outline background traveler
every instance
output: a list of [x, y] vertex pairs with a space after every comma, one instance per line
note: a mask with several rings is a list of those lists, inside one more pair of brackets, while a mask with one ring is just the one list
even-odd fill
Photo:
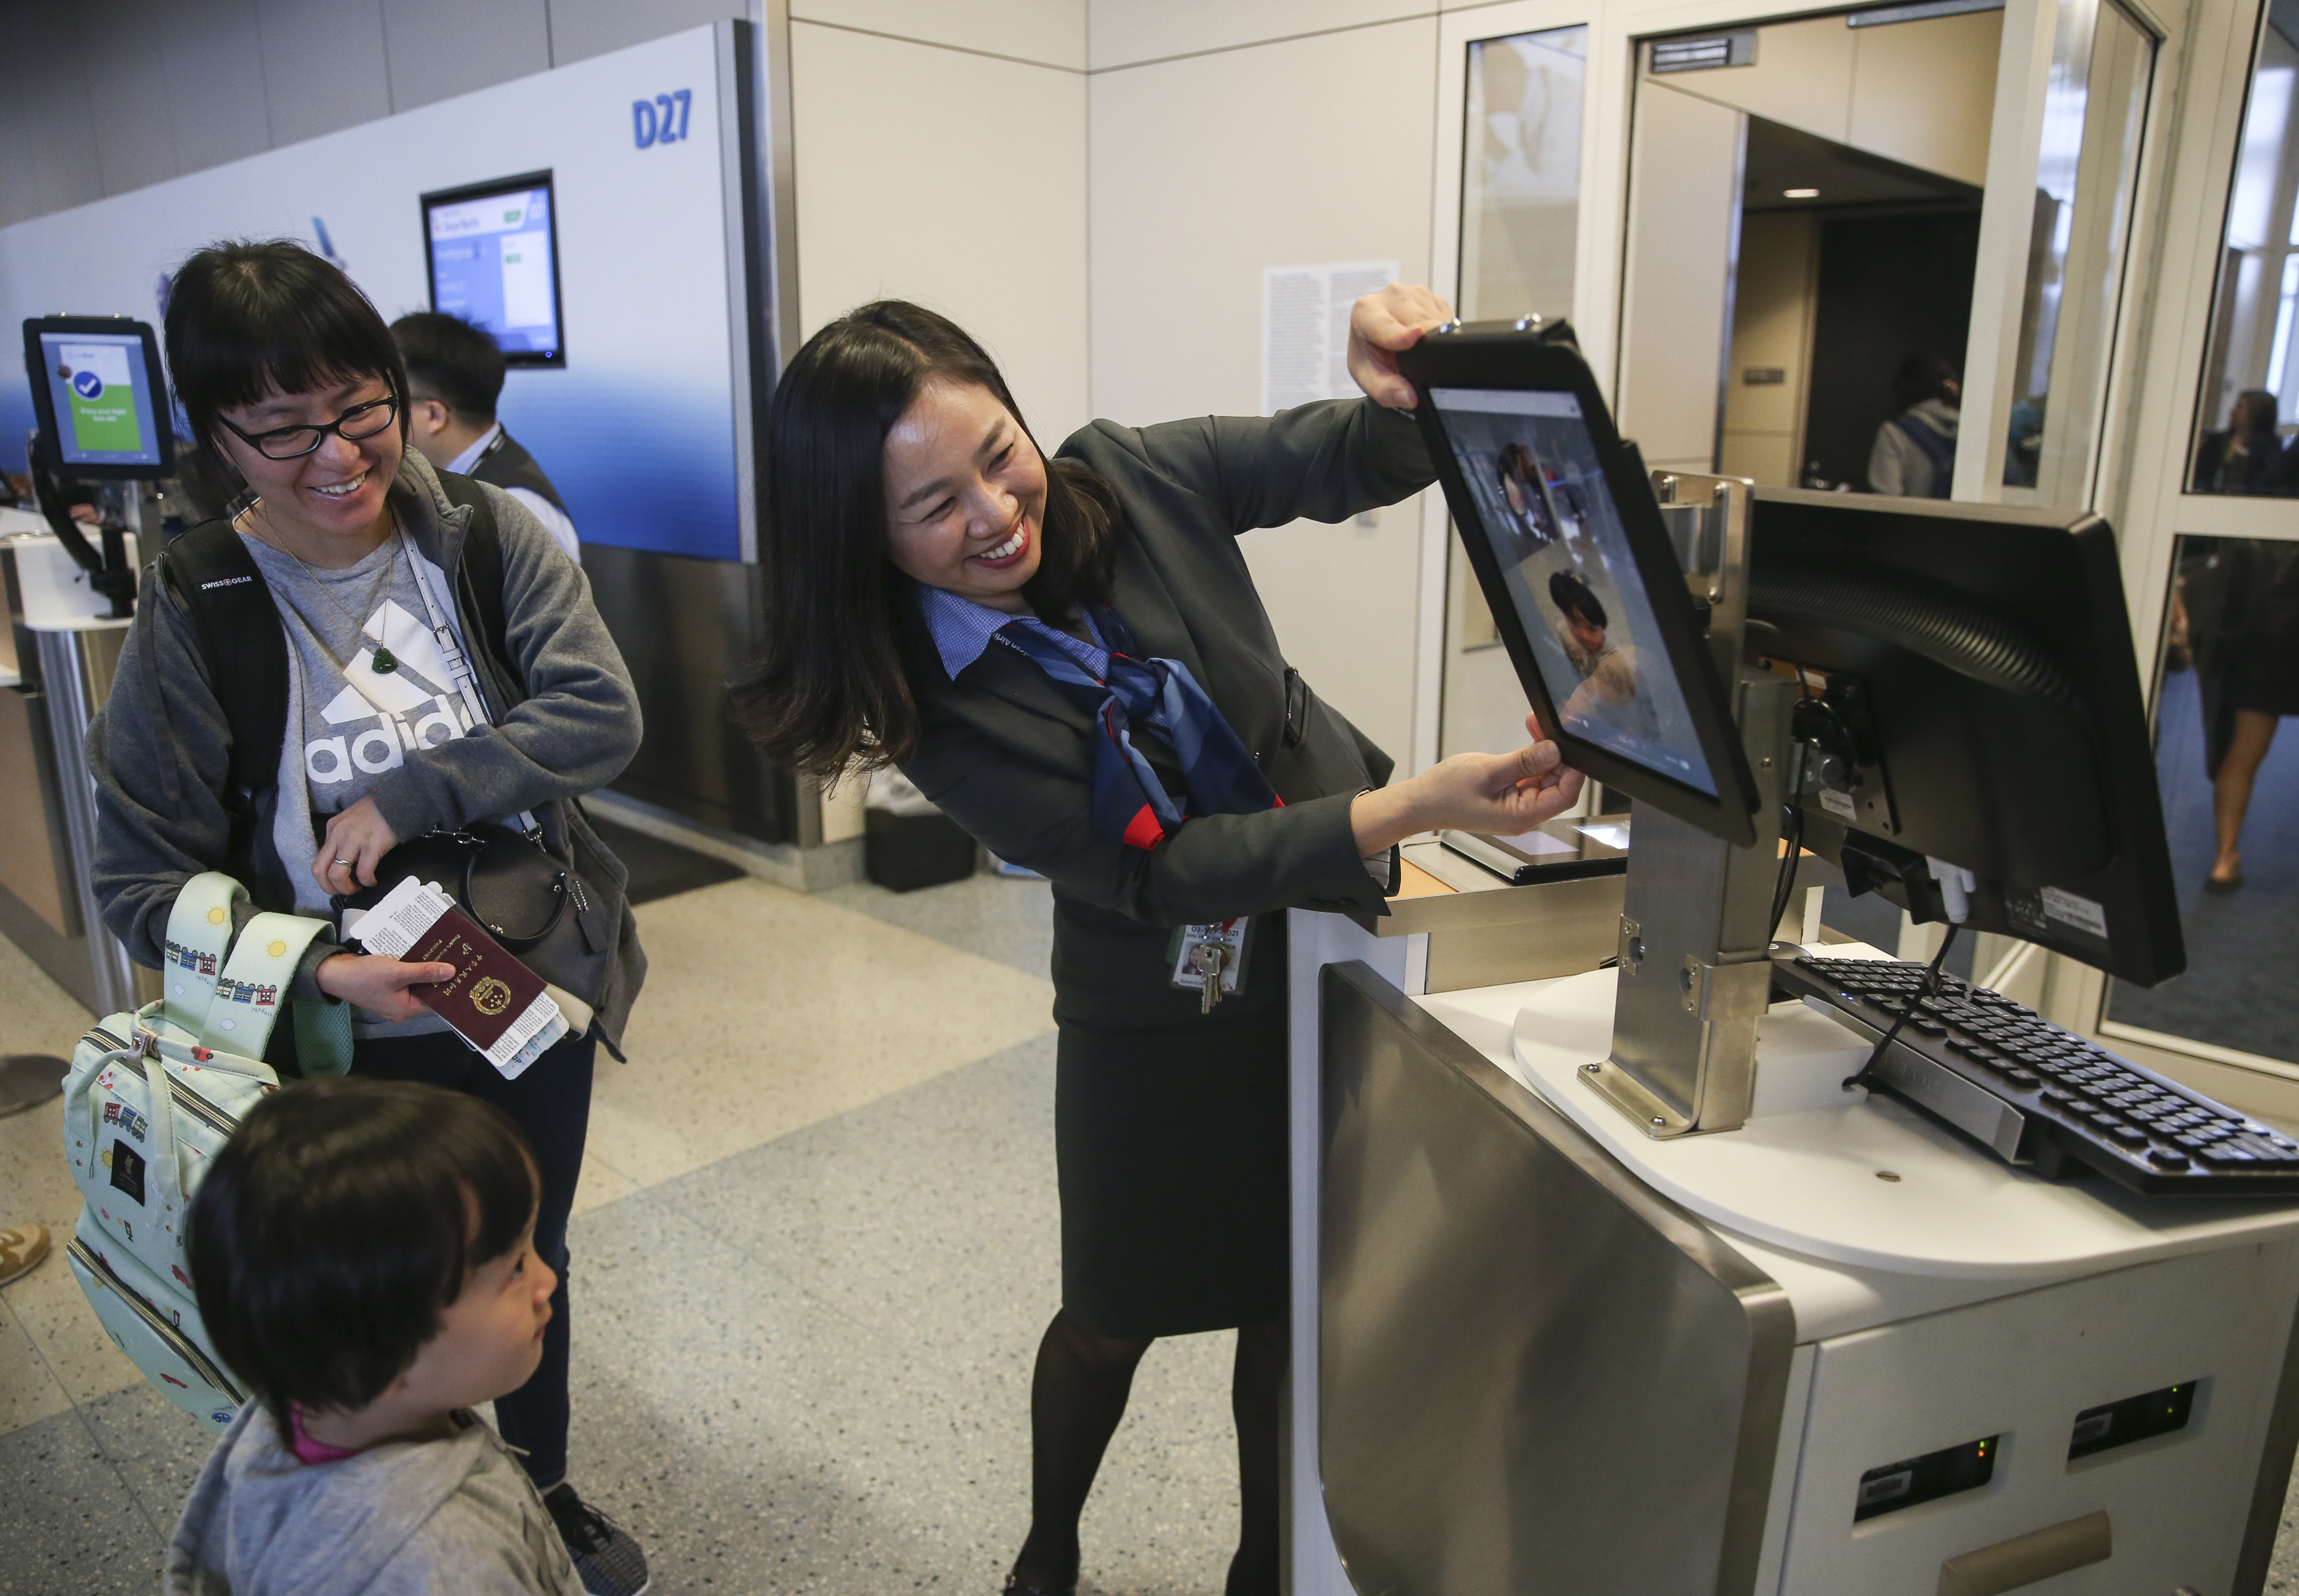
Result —
[[44, 1225], [28, 1221], [21, 1225], [0, 1229], [0, 1286], [4, 1286], [29, 1273], [48, 1255], [51, 1245], [49, 1233]]
[[1879, 427], [1867, 470], [1871, 491], [1880, 494], [1941, 499], [1950, 497], [1959, 416], [1960, 384], [1951, 365], [1935, 355], [1911, 354], [1893, 378], [1894, 399], [1899, 413]]
[[2172, 623], [2174, 647], [2184, 644], [2198, 674], [2207, 773], [2212, 783], [2215, 851], [2204, 889], [2213, 894], [2233, 893], [2245, 884], [2240, 842], [2256, 781], [2285, 715], [2299, 715], [2299, 543], [2253, 539], [2187, 539], [2174, 596]]
[[2270, 492], [2270, 478], [2280, 464], [2284, 448], [2278, 432], [2278, 402], [2274, 394], [2264, 390], [2247, 390], [2238, 393], [2230, 405], [2228, 427], [2206, 434], [2198, 448], [2192, 491], [2202, 493], [2249, 494]]
[[577, 531], [560, 493], [533, 457], [496, 421], [496, 408], [507, 374], [501, 346], [486, 330], [458, 317], [421, 311], [399, 318], [390, 327], [404, 359], [409, 383], [409, 441], [437, 469], [468, 475], [505, 490], [525, 505], [571, 558], [581, 561]]

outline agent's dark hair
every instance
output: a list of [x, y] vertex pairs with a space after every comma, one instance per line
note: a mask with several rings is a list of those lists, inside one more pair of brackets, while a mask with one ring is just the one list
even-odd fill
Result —
[[219, 410], [256, 402], [272, 393], [291, 394], [372, 378], [384, 381], [398, 402], [402, 439], [406, 432], [406, 376], [397, 346], [379, 313], [340, 269], [290, 240], [220, 242], [193, 253], [174, 274], [163, 322], [165, 351], [172, 384], [195, 440], [226, 459], [217, 443]]
[[1567, 572], [1558, 571], [1551, 574], [1548, 582], [1548, 592], [1553, 603], [1566, 616], [1577, 616], [1599, 630], [1609, 625], [1606, 611], [1591, 589], [1580, 578]]
[[[801, 350], [780, 378], [768, 415], [768, 492], [761, 556], [770, 574], [764, 653], [733, 690], [734, 706], [755, 743], [777, 764], [829, 779], [856, 762], [875, 768], [909, 753], [919, 737], [919, 717], [901, 645], [896, 605], [912, 602], [913, 583], [892, 567], [888, 552], [883, 450], [887, 434], [930, 381], [977, 385], [990, 391], [1027, 435], [1029, 430], [997, 365], [975, 341], [943, 316], [903, 301], [868, 303], [819, 330]], [[1050, 624], [1066, 623], [1083, 604], [1107, 602], [1114, 579], [1116, 497], [1099, 475], [1077, 463], [1049, 458], [1040, 567], [1022, 591], [1035, 613]]]
[[390, 331], [403, 356], [411, 393], [417, 397], [439, 399], [468, 423], [493, 423], [505, 378], [507, 361], [494, 335], [469, 320], [442, 312], [409, 313], [390, 324]]
[[294, 1083], [258, 1102], [215, 1157], [189, 1208], [187, 1246], [199, 1308], [217, 1352], [288, 1434], [288, 1406], [356, 1410], [373, 1402], [409, 1367], [475, 1269], [509, 1251], [537, 1209], [540, 1188], [531, 1151], [503, 1112], [470, 1096], [415, 1083], [349, 1077]]
[[1908, 356], [1894, 376], [1892, 388], [1896, 410], [1904, 411], [1927, 401], [1949, 398], [1949, 385], [1958, 381], [1956, 368], [1946, 360], [1935, 354], [1921, 352]]

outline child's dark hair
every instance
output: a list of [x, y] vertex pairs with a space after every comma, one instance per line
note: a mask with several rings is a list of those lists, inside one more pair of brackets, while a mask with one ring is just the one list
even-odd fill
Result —
[[1559, 571], [1551, 574], [1548, 583], [1548, 592], [1553, 603], [1567, 616], [1577, 616], [1591, 625], [1602, 630], [1608, 625], [1608, 616], [1601, 602], [1584, 581], [1571, 573]]
[[217, 243], [189, 256], [172, 277], [164, 318], [164, 342], [170, 376], [196, 443], [213, 447], [219, 410], [255, 402], [274, 392], [289, 395], [363, 377], [381, 379], [397, 402], [402, 439], [407, 426], [406, 377], [399, 350], [380, 314], [341, 269], [289, 240]]
[[294, 1083], [255, 1104], [213, 1161], [189, 1208], [187, 1249], [199, 1308], [216, 1352], [288, 1433], [288, 1406], [352, 1410], [371, 1403], [411, 1364], [474, 1269], [510, 1250], [536, 1211], [539, 1187], [532, 1154], [514, 1123], [497, 1108], [469, 1096], [424, 1085], [352, 1077]]
[[493, 335], [468, 319], [441, 312], [423, 311], [404, 315], [390, 324], [390, 330], [403, 357], [411, 388], [416, 397], [439, 399], [467, 423], [493, 423], [506, 376], [506, 359]]

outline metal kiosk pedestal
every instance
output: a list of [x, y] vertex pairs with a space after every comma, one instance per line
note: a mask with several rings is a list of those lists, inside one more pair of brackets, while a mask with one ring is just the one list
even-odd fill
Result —
[[0, 510], [0, 586], [7, 597], [6, 713], [0, 715], [0, 744], [5, 744], [13, 845], [0, 869], [0, 930], [95, 1016], [126, 1010], [158, 996], [157, 973], [137, 970], [102, 923], [90, 881], [95, 832], [95, 790], [86, 757], [86, 732], [109, 693], [129, 624], [101, 614], [108, 607], [88, 589], [86, 575], [29, 514]]

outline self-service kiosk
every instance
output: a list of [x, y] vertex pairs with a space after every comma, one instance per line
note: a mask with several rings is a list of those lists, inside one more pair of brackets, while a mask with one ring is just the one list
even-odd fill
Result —
[[[89, 880], [95, 845], [95, 795], [86, 760], [87, 728], [108, 695], [132, 611], [145, 536], [143, 484], [174, 475], [174, 440], [156, 338], [150, 325], [123, 318], [52, 315], [23, 323], [25, 357], [38, 422], [27, 447], [37, 510], [0, 511], [0, 575], [8, 604], [7, 702], [0, 727], [16, 777], [11, 788], [21, 840], [0, 872], [0, 929], [95, 1014], [137, 1007], [139, 983], [156, 996], [156, 976], [140, 975], [101, 922]], [[64, 500], [66, 483], [93, 487], [93, 518], [78, 520]]]
[[[1968, 930], [2014, 936], [2146, 984], [2175, 976], [2185, 962], [2112, 535], [2095, 517], [1779, 492], [1719, 478], [1647, 479], [1568, 343], [1526, 327], [1436, 333], [1404, 361], [1458, 527], [1533, 707], [1570, 761], [1635, 799], [1627, 867], [1612, 922], [1549, 884], [1494, 885], [1464, 908], [1433, 888], [1377, 920], [1296, 912], [1292, 930], [1295, 1375], [1290, 1476], [1295, 1593], [1503, 1592], [1902, 1596], [1988, 1592], [2257, 1592], [2265, 1579], [2299, 1428], [2299, 1143], [1946, 972], [1947, 945]], [[1819, 870], [1950, 929], [1929, 965], [1854, 944], [1807, 945], [1785, 916], [1802, 873]], [[1479, 986], [1432, 980], [1437, 944], [1474, 922], [1524, 956]]]

